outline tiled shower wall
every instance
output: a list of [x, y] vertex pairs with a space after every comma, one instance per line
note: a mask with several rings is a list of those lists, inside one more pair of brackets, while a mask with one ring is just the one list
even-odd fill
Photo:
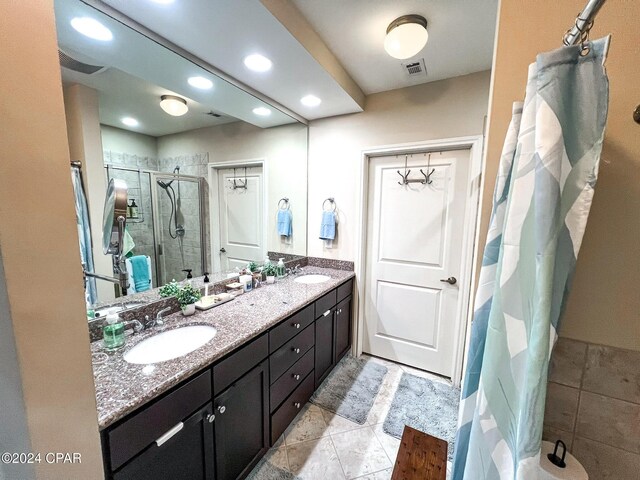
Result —
[[592, 480], [635, 480], [640, 478], [640, 352], [592, 344], [560, 337], [554, 349], [551, 362], [544, 422], [543, 438], [550, 441], [563, 440], [571, 452], [583, 465]]

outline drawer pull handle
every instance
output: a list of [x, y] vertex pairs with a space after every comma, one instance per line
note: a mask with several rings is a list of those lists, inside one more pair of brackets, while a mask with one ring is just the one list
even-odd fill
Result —
[[210, 423], [213, 423], [215, 419], [215, 415], [214, 414], [210, 414], [206, 416], [206, 420]]
[[293, 376], [294, 380], [298, 381], [300, 379], [300, 375], [298, 374], [293, 374]]
[[291, 325], [297, 329], [299, 329], [301, 325], [299, 324], [301, 323], [294, 323]]
[[220, 414], [224, 414], [226, 410], [226, 407], [224, 406], [220, 406], [219, 405], [218, 410]]
[[165, 443], [174, 436], [181, 431], [184, 426], [183, 422], [180, 422], [169, 430], [155, 441], [158, 447], [162, 446]]
[[299, 402], [295, 402], [294, 405], [296, 409], [300, 409], [301, 405]]
[[292, 348], [292, 351], [297, 354], [301, 353], [300, 352], [300, 349], [298, 348], [294, 348], [296, 347]]
[[330, 314], [331, 310], [330, 309], [326, 311], [323, 314], [324, 317], [328, 316]]

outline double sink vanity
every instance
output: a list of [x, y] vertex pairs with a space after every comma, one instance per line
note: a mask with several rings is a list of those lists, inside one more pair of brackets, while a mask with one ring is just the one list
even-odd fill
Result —
[[101, 341], [92, 342], [98, 415], [103, 449], [105, 477], [115, 479], [174, 479], [178, 478], [228, 480], [245, 478], [265, 453], [279, 438], [313, 393], [351, 346], [353, 271], [309, 266], [300, 275], [287, 277], [272, 285], [264, 285], [225, 304], [189, 317], [177, 313], [166, 317], [163, 325], [129, 337], [123, 350], [106, 354]]

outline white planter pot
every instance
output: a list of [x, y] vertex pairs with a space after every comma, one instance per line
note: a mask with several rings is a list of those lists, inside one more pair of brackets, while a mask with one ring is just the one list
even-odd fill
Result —
[[267, 276], [266, 279], [266, 283], [269, 284], [274, 284], [275, 282], [275, 276]]
[[189, 316], [194, 314], [196, 310], [195, 304], [190, 304], [183, 307], [181, 307], [182, 313], [185, 316]]

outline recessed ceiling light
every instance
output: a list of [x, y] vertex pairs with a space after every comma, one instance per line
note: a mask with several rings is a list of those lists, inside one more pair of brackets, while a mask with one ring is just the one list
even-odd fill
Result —
[[90, 17], [74, 17], [70, 22], [73, 28], [80, 33], [95, 40], [104, 41], [109, 41], [113, 39], [113, 35], [111, 31], [100, 22]]
[[135, 118], [129, 117], [123, 117], [121, 120], [122, 123], [127, 126], [134, 127], [138, 126], [140, 124], [139, 123]]
[[268, 116], [271, 114], [271, 110], [265, 107], [258, 107], [253, 109], [253, 113], [260, 116]]
[[192, 77], [188, 78], [188, 83], [192, 86], [199, 89], [207, 90], [212, 88], [214, 83], [210, 80], [204, 77], [198, 76], [194, 76], [196, 77]]
[[172, 95], [162, 95], [161, 98], [160, 105], [163, 110], [168, 114], [174, 116], [182, 116], [188, 112], [188, 108], [186, 100], [180, 97]]
[[388, 27], [384, 43], [384, 47], [388, 54], [393, 57], [399, 59], [406, 59], [414, 56], [422, 50], [426, 44], [428, 39], [427, 20], [423, 17], [419, 15], [405, 15], [394, 20]]
[[244, 63], [246, 67], [254, 71], [261, 72], [265, 72], [271, 69], [273, 63], [269, 59], [259, 54], [253, 54], [248, 56], [244, 58]]
[[321, 99], [313, 95], [307, 95], [301, 98], [301, 103], [306, 106], [310, 107], [314, 107], [319, 105], [321, 103]]

